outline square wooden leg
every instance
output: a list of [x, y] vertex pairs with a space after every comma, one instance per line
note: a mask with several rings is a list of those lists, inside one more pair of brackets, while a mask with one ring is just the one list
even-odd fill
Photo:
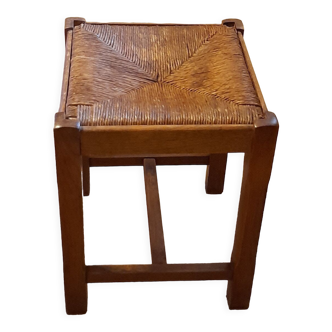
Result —
[[85, 274], [84, 245], [83, 222], [82, 185], [79, 131], [75, 120], [65, 120], [63, 113], [57, 113], [56, 118], [54, 132], [56, 156], [57, 175], [59, 198], [63, 255], [64, 279], [65, 290], [66, 310], [68, 314], [84, 314], [87, 310], [87, 286]]
[[83, 186], [83, 195], [85, 196], [89, 196], [90, 192], [90, 159], [87, 157], [82, 157], [82, 168]]
[[207, 167], [206, 174], [206, 179], [205, 186], [207, 194], [220, 194], [223, 192], [225, 175], [226, 170], [227, 158], [227, 154], [213, 154], [209, 156], [209, 163]]
[[155, 159], [151, 158], [147, 158], [143, 160], [144, 169], [145, 187], [149, 227], [150, 243], [152, 260], [152, 264], [167, 264], [165, 247], [161, 212], [157, 176], [156, 167], [156, 163]]
[[271, 172], [278, 129], [278, 123], [273, 113], [269, 113], [265, 119], [258, 120], [255, 125], [255, 134], [252, 146], [251, 151], [245, 154], [242, 185], [238, 216], [234, 244], [231, 260], [233, 267], [233, 278], [228, 283], [227, 295], [228, 303], [230, 309], [247, 309], [249, 305], [254, 274], [257, 249], [259, 238], [264, 207], [266, 194]]

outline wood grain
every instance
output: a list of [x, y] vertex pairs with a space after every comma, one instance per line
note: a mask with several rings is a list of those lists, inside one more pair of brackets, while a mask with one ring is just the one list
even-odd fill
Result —
[[71, 62], [72, 42], [73, 34], [72, 30], [71, 30], [66, 33], [65, 58], [63, 74], [63, 79], [62, 84], [61, 95], [59, 111], [64, 113], [66, 110], [67, 96], [69, 80], [70, 66]]
[[[171, 156], [167, 157], [156, 157], [152, 156], [155, 160], [157, 165], [207, 165], [209, 162], [209, 156], [179, 156], [175, 157]], [[133, 158], [90, 158], [90, 167], [96, 167], [119, 166], [143, 166], [144, 157], [137, 157]]]
[[228, 283], [227, 296], [229, 307], [231, 309], [247, 309], [249, 305], [254, 274], [255, 268], [257, 250], [268, 184], [270, 178], [278, 129], [278, 121], [273, 113], [268, 112], [265, 119], [258, 120], [255, 125], [255, 135], [252, 144], [251, 151], [245, 154], [243, 176], [240, 201], [234, 243], [231, 261], [234, 267], [234, 272], [233, 279]]
[[213, 154], [209, 156], [209, 163], [207, 167], [206, 174], [206, 179], [205, 188], [207, 194], [220, 194], [223, 192], [225, 175], [226, 170], [227, 158], [227, 154]]
[[55, 144], [57, 175], [59, 200], [61, 227], [64, 277], [66, 308], [67, 314], [84, 314], [87, 310], [87, 285], [85, 279], [84, 240], [83, 223], [82, 186], [81, 175], [81, 162], [79, 138], [79, 130], [77, 120], [66, 120], [64, 113], [56, 113], [54, 135]]
[[143, 163], [144, 167], [144, 172], [145, 186], [147, 207], [149, 227], [150, 243], [152, 262], [154, 264], [166, 264], [166, 255], [164, 239], [162, 221], [160, 204], [158, 186], [156, 168], [156, 163], [154, 159], [150, 158], [146, 158]]
[[232, 278], [232, 265], [229, 263], [209, 263], [205, 264], [164, 264], [142, 265], [114, 265], [86, 266], [87, 281], [88, 283], [111, 282], [133, 282], [156, 281], [206, 280], [228, 280]]
[[203, 125], [197, 126], [193, 125], [173, 126], [168, 126], [120, 126], [82, 127], [81, 134], [81, 151], [82, 155], [92, 158], [119, 157], [126, 157], [175, 156], [193, 156], [234, 152], [246, 152], [250, 147], [254, 129], [253, 125], [211, 125], [207, 126]]

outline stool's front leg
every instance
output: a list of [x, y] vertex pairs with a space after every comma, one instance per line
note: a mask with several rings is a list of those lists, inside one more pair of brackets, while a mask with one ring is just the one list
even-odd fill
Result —
[[234, 269], [233, 274], [233, 278], [228, 282], [227, 297], [230, 309], [247, 309], [249, 305], [254, 274], [257, 249], [266, 195], [269, 180], [271, 172], [278, 129], [278, 123], [274, 114], [267, 112], [265, 119], [258, 119], [255, 124], [255, 133], [251, 149], [245, 156], [241, 194], [238, 215], [234, 244], [231, 260]]
[[57, 175], [59, 199], [61, 226], [63, 257], [66, 310], [68, 314], [84, 314], [87, 310], [87, 285], [85, 275], [84, 244], [83, 223], [82, 188], [81, 167], [80, 144], [80, 135], [78, 125], [75, 120], [64, 119], [64, 113], [57, 113], [56, 115], [54, 132], [56, 156]]

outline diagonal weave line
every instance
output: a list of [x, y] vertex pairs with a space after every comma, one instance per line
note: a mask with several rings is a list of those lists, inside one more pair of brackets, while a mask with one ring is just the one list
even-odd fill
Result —
[[71, 67], [70, 83], [68, 93], [67, 108], [72, 105], [83, 104], [91, 105], [96, 102], [123, 94], [149, 83], [153, 82], [153, 78], [147, 73], [125, 57], [109, 48], [106, 44], [99, 40], [97, 36], [82, 29], [77, 29], [74, 34], [73, 53]]
[[256, 93], [246, 66], [241, 48], [236, 34], [232, 35], [224, 35], [217, 33], [198, 49], [194, 55], [179, 68], [174, 72], [165, 78], [164, 82], [190, 91], [215, 96], [236, 104], [260, 106], [259, 100]]
[[220, 25], [175, 26], [154, 26], [120, 25], [101, 25], [83, 24], [81, 28], [93, 33], [106, 44], [129, 60], [149, 73], [156, 80], [161, 81], [166, 76], [175, 70], [191, 57], [197, 50], [203, 44], [216, 33], [228, 34], [230, 29]]

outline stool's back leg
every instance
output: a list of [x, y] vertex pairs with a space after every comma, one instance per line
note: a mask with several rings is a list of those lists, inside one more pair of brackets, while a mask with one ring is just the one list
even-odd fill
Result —
[[83, 157], [83, 196], [90, 196], [91, 191], [90, 176], [90, 162], [89, 158], [85, 157]]
[[227, 158], [227, 154], [213, 154], [209, 156], [209, 163], [207, 167], [206, 174], [206, 179], [205, 186], [207, 194], [220, 194], [223, 192], [225, 175], [226, 170]]
[[66, 310], [68, 314], [84, 314], [87, 310], [87, 285], [85, 275], [84, 244], [83, 223], [82, 189], [81, 172], [80, 139], [79, 130], [75, 125], [75, 121], [61, 119], [62, 114], [57, 112], [54, 132], [59, 199], [61, 226], [63, 257]]
[[144, 174], [147, 206], [149, 227], [150, 242], [152, 261], [153, 264], [167, 264], [163, 229], [158, 186], [157, 176], [156, 169], [156, 163], [155, 159], [151, 158], [146, 158], [143, 162], [144, 170]]
[[228, 282], [227, 297], [230, 309], [247, 309], [249, 305], [254, 274], [257, 249], [264, 207], [267, 189], [272, 167], [273, 160], [278, 128], [278, 123], [273, 113], [268, 113], [265, 119], [261, 119], [257, 121], [251, 151], [245, 154], [243, 176], [237, 223], [233, 250], [231, 260], [233, 267], [233, 278]]

